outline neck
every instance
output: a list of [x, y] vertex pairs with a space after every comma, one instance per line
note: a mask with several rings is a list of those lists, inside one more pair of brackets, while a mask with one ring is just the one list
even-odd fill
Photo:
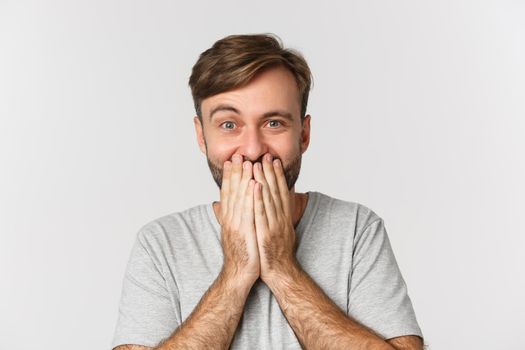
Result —
[[304, 193], [295, 193], [295, 186], [290, 191], [290, 207], [291, 209], [293, 226], [296, 227], [300, 220], [305, 210], [308, 199], [308, 195]]

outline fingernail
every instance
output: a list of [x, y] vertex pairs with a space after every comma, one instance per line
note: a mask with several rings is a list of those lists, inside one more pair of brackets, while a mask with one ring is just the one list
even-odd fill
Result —
[[239, 164], [241, 161], [241, 156], [239, 154], [235, 154], [233, 157], [233, 161], [235, 164]]
[[272, 160], [272, 155], [270, 154], [266, 154], [265, 157], [268, 162], [271, 162]]

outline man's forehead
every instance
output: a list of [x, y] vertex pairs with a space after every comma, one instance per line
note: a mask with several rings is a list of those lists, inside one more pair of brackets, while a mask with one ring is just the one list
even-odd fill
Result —
[[247, 83], [239, 87], [227, 90], [206, 98], [202, 102], [201, 106], [209, 120], [214, 113], [226, 112], [235, 113], [241, 115], [255, 115], [259, 116], [266, 115], [270, 112], [282, 112], [283, 115], [287, 113], [293, 115], [300, 113], [300, 109], [301, 101], [297, 83], [291, 72], [282, 67], [270, 67], [259, 72]]

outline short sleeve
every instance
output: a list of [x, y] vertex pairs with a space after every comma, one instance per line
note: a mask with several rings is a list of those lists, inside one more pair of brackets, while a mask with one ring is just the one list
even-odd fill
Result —
[[123, 282], [117, 323], [112, 343], [112, 348], [124, 344], [133, 344], [151, 347], [157, 346], [160, 342], [171, 335], [181, 322], [176, 316], [172, 299], [174, 296], [169, 293], [162, 273], [162, 269], [154, 253], [155, 250], [148, 241], [143, 228], [137, 235], [126, 269]]
[[416, 319], [415, 313], [407, 291], [407, 287], [401, 273], [396, 260], [382, 218], [377, 218], [355, 236], [354, 243], [352, 269], [349, 283], [348, 314], [360, 323], [370, 328], [385, 339], [407, 335], [417, 335], [424, 338]]

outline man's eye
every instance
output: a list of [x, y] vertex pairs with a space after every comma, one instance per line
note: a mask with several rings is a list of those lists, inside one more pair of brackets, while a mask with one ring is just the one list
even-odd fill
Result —
[[[270, 124], [275, 123], [281, 124], [281, 122], [277, 120], [272, 120], [268, 123]], [[275, 124], [272, 125], [277, 126]]]
[[222, 126], [227, 126], [222, 128], [230, 130], [233, 128], [234, 123], [232, 122], [228, 122], [230, 121], [226, 122], [225, 122], [220, 125]]
[[[230, 130], [234, 129], [235, 125], [235, 123], [230, 121], [227, 121], [219, 125], [223, 129]], [[278, 120], [270, 120], [268, 124], [269, 124], [270, 128], [276, 128], [282, 125], [282, 123]]]

